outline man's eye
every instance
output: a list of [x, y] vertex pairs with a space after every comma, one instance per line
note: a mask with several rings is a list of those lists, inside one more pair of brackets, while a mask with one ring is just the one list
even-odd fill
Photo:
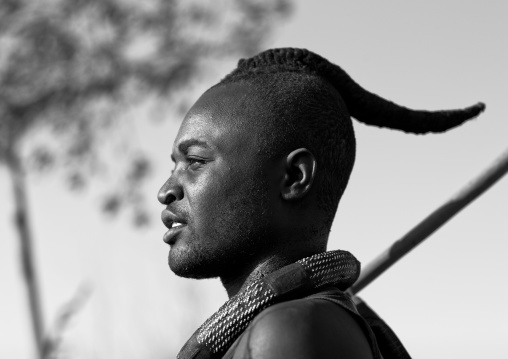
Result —
[[187, 160], [189, 167], [193, 168], [197, 168], [201, 166], [206, 164], [206, 160], [202, 159], [203, 158], [189, 157]]

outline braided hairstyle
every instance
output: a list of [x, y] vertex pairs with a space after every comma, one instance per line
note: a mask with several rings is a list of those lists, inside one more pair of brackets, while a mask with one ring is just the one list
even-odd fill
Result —
[[390, 128], [416, 134], [437, 133], [446, 131], [476, 116], [486, 108], [483, 102], [460, 110], [436, 111], [411, 110], [384, 99], [362, 88], [341, 68], [320, 56], [305, 49], [281, 48], [268, 50], [248, 59], [241, 59], [237, 67], [216, 86], [223, 86], [233, 83], [243, 83], [253, 88], [257, 98], [253, 103], [253, 108], [247, 109], [254, 119], [260, 122], [264, 150], [272, 154], [280, 153], [300, 147], [307, 147], [315, 156], [318, 163], [317, 184], [319, 206], [325, 210], [326, 220], [331, 225], [340, 199], [345, 189], [354, 164], [355, 152], [355, 139], [351, 120], [351, 116], [368, 125]]

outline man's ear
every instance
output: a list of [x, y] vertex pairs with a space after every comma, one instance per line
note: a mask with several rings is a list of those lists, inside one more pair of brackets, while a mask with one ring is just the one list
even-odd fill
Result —
[[286, 159], [286, 165], [284, 177], [281, 186], [281, 194], [283, 199], [288, 200], [295, 200], [303, 198], [309, 191], [313, 183], [315, 177], [317, 164], [315, 157], [307, 148], [300, 148], [291, 152]]

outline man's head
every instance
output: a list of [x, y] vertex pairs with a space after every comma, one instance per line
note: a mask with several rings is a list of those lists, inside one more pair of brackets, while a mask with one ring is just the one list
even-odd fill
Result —
[[[159, 193], [159, 200], [168, 206], [163, 213], [163, 221], [170, 227], [176, 222], [183, 224], [168, 230], [164, 240], [171, 245], [169, 263], [172, 270], [179, 275], [193, 277], [205, 277], [222, 276], [226, 272], [259, 261], [281, 251], [289, 253], [296, 250], [316, 251], [325, 249], [325, 240], [317, 241], [318, 232], [325, 238], [329, 228], [318, 213], [325, 213], [318, 204], [317, 177], [317, 160], [312, 151], [302, 146], [304, 139], [294, 140], [283, 135], [294, 131], [282, 131], [290, 122], [288, 118], [280, 118], [284, 125], [273, 125], [274, 110], [265, 105], [263, 97], [259, 97], [259, 88], [249, 83], [233, 83], [215, 87], [206, 92], [194, 105], [185, 117], [173, 146], [174, 171]], [[315, 242], [308, 240], [311, 232], [316, 236]]]
[[169, 261], [171, 269], [179, 275], [193, 277], [223, 276], [226, 271], [243, 270], [274, 254], [295, 253], [307, 254], [325, 249], [328, 232], [339, 201], [348, 181], [354, 163], [355, 141], [349, 114], [367, 123], [418, 133], [444, 131], [477, 114], [482, 106], [470, 108], [464, 111], [429, 113], [402, 108], [362, 89], [338, 67], [309, 51], [294, 49], [268, 50], [248, 60], [241, 60], [237, 69], [201, 97], [185, 117], [173, 147], [174, 172], [159, 192], [159, 201], [167, 206], [162, 219], [170, 228], [175, 222], [184, 223], [167, 231], [165, 239], [171, 246]]

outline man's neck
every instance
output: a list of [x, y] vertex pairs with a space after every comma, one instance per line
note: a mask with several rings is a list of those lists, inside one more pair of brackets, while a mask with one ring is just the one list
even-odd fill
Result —
[[276, 254], [267, 257], [257, 262], [250, 268], [246, 270], [241, 275], [237, 272], [230, 276], [221, 276], [220, 278], [229, 298], [235, 295], [248, 285], [260, 279], [266, 275], [292, 263], [293, 263], [302, 258], [316, 254], [325, 250], [324, 248], [317, 250], [317, 249], [301, 251], [296, 251], [284, 255]]

